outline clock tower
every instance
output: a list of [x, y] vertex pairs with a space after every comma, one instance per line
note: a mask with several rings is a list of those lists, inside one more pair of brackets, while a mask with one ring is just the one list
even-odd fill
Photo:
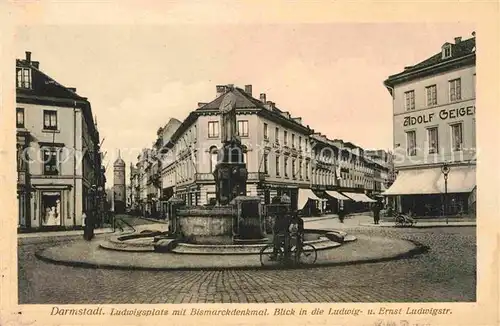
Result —
[[118, 151], [118, 156], [117, 160], [113, 164], [114, 173], [113, 194], [114, 208], [114, 212], [119, 214], [125, 212], [126, 195], [125, 174], [125, 169], [126, 165], [124, 161], [120, 155], [120, 151]]

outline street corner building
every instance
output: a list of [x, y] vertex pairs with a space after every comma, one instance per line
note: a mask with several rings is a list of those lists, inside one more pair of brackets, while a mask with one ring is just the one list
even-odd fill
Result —
[[[256, 99], [252, 93], [252, 84], [242, 88], [231, 85], [215, 85], [215, 99], [208, 102], [199, 102], [197, 107], [182, 121], [172, 118], [163, 126], [159, 128], [152, 148], [145, 148], [137, 158], [137, 163], [130, 166], [131, 208], [147, 216], [166, 217], [170, 201], [181, 200], [188, 206], [213, 205], [216, 201], [216, 187], [214, 173], [219, 159], [218, 154], [222, 146], [220, 106], [226, 95], [231, 92], [235, 102], [237, 135], [242, 144], [242, 158], [248, 172], [246, 192], [248, 196], [259, 196], [263, 204], [270, 204], [273, 197], [285, 194], [290, 197], [292, 207], [307, 215], [338, 211], [339, 205], [348, 205], [351, 211], [365, 209], [372, 200], [367, 195], [381, 192], [381, 183], [385, 184], [388, 171], [387, 166], [365, 154], [363, 150], [354, 144], [337, 139], [331, 140], [302, 122], [302, 118], [293, 116], [290, 112], [281, 109], [262, 92]], [[338, 192], [345, 191], [345, 196]]]
[[475, 32], [471, 37], [464, 40], [460, 37], [456, 37], [453, 43], [444, 43], [439, 52], [416, 65], [405, 67], [404, 71], [389, 77], [384, 83], [393, 98], [393, 114], [396, 180], [384, 194], [392, 198], [398, 211], [405, 213], [410, 212], [418, 216], [475, 216], [476, 194], [476, 122], [475, 118], [476, 106], [476, 45]]
[[40, 70], [40, 63], [31, 59], [31, 53], [27, 51], [25, 59], [16, 59], [16, 112], [17, 162], [18, 226], [20, 231], [39, 230], [57, 230], [77, 227], [83, 225], [82, 216], [84, 212], [97, 211], [103, 203], [98, 191], [104, 188], [105, 180], [100, 149], [99, 135], [89, 100], [76, 94], [76, 89], [63, 86]]

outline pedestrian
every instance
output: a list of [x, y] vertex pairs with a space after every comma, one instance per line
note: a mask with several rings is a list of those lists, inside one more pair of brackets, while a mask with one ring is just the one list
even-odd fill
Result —
[[380, 216], [381, 205], [378, 199], [377, 200], [375, 203], [374, 202], [372, 208], [373, 212], [374, 224], [378, 225], [379, 224]]
[[344, 219], [346, 214], [345, 212], [344, 205], [341, 203], [339, 207], [339, 213], [338, 211], [339, 221], [342, 223], [344, 223]]
[[94, 236], [95, 221], [94, 220], [94, 213], [90, 211], [87, 215], [85, 212], [82, 214], [82, 218], [84, 225], [84, 236], [83, 236], [85, 240], [90, 241]]

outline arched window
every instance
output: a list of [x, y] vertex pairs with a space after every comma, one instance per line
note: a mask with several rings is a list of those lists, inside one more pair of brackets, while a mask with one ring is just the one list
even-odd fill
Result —
[[209, 150], [210, 156], [210, 172], [214, 172], [217, 164], [218, 158], [218, 150], [216, 146], [212, 146]]

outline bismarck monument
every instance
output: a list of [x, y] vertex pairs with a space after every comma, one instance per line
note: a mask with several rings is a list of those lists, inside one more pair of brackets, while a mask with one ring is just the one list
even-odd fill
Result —
[[236, 97], [233, 86], [228, 85], [219, 109], [220, 113], [221, 136], [222, 146], [218, 153], [218, 162], [213, 173], [216, 187], [216, 205], [207, 207], [181, 207], [175, 210], [173, 216], [176, 236], [181, 238], [190, 243], [217, 244], [233, 244], [265, 242], [265, 227], [260, 197], [246, 197], [246, 187], [248, 172], [243, 157], [243, 146], [237, 132], [236, 105]]

